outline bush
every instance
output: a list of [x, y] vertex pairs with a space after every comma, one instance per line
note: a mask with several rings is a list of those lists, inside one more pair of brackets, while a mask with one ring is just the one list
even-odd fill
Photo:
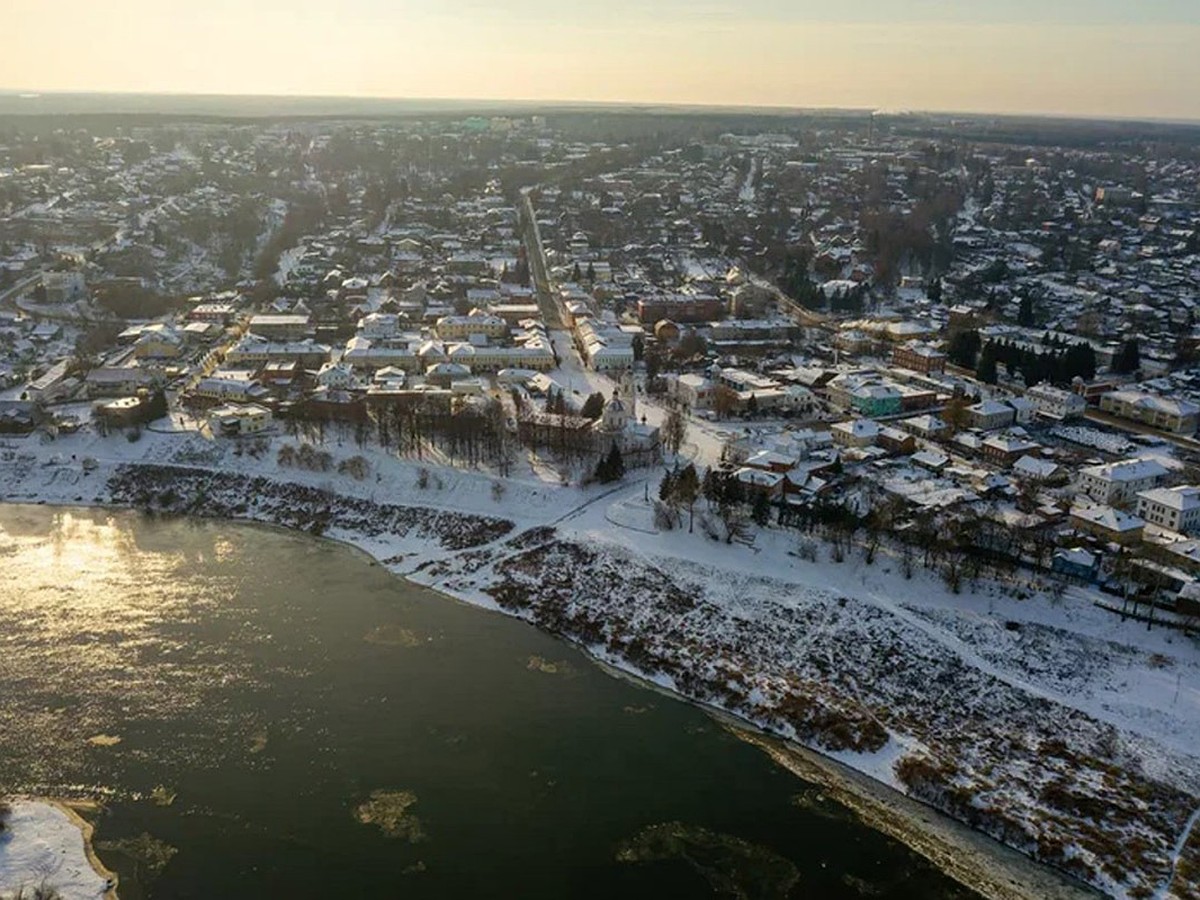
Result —
[[491, 486], [491, 494], [494, 501], [499, 502], [504, 496], [506, 492], [506, 487], [504, 483], [499, 481], [494, 481]]
[[418, 471], [416, 485], [419, 490], [427, 490], [430, 484], [431, 477], [428, 469], [422, 468]]

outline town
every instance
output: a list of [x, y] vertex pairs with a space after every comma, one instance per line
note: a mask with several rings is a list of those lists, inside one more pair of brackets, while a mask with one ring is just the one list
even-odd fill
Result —
[[805, 522], [849, 505], [860, 522], [944, 548], [951, 568], [964, 554], [1106, 586], [1121, 611], [1198, 627], [1200, 494], [1196, 434], [1200, 400], [1200, 334], [1194, 326], [1200, 242], [1195, 153], [1168, 158], [1068, 149], [909, 136], [911, 122], [818, 121], [782, 134], [753, 128], [607, 142], [591, 122], [530, 116], [379, 124], [115, 126], [111, 134], [11, 132], [0, 148], [1, 429], [8, 436], [88, 430], [130, 442], [157, 421], [219, 441], [281, 434], [377, 444], [402, 456], [511, 474], [518, 467], [571, 485], [591, 482], [615, 448], [620, 471], [691, 464], [736, 484], [726, 527]]
[[[666, 116], [551, 110], [537, 114], [416, 116], [391, 120], [15, 120], [0, 127], [0, 457], [12, 471], [58, 466], [71, 486], [101, 464], [131, 463], [220, 473], [231, 467], [287, 483], [291, 471], [335, 495], [342, 484], [381, 503], [401, 476], [433, 507], [438, 486], [465, 472], [485, 484], [498, 516], [542, 485], [566, 511], [615, 497], [604, 525], [634, 542], [686, 534], [708, 554], [727, 546], [800, 566], [887, 567], [897, 588], [918, 577], [964, 598], [994, 588], [1095, 614], [1132, 637], [1149, 630], [1191, 647], [1200, 627], [1200, 140], [1184, 127], [861, 113]], [[1034, 855], [1106, 889], [1139, 892], [1200, 864], [1200, 841], [1166, 871], [1165, 824], [1120, 863], [1100, 836], [1064, 833], [1036, 844]], [[896, 775], [909, 792], [966, 820], [976, 814], [943, 790], [955, 777], [911, 765]], [[886, 737], [864, 720], [840, 744], [789, 719], [791, 733], [831, 750], [877, 751]], [[161, 480], [152, 494], [122, 485], [127, 500], [151, 509], [184, 492]], [[1011, 821], [973, 823], [1028, 850]], [[36, 499], [17, 478], [8, 499]], [[562, 622], [554, 631], [588, 642]]]

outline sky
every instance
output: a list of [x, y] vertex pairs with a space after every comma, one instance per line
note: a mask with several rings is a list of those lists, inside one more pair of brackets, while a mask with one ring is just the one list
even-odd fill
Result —
[[1200, 120], [1200, 0], [572, 0], [0, 0], [0, 18], [9, 37], [0, 60], [0, 90], [142, 92], [588, 101], [1034, 113]]

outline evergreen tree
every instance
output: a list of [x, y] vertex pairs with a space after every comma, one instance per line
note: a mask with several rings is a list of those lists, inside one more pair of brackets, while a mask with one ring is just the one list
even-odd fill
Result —
[[1133, 338], [1124, 341], [1119, 351], [1114, 357], [1112, 365], [1112, 371], [1117, 374], [1132, 374], [1140, 369], [1140, 348], [1137, 339]]
[[979, 355], [978, 365], [976, 371], [976, 377], [981, 381], [987, 384], [997, 384], [998, 378], [996, 352], [992, 343], [988, 343], [983, 348]]
[[689, 511], [689, 532], [692, 531], [694, 519], [694, 505], [701, 492], [701, 482], [694, 464], [689, 463], [679, 474], [675, 486], [675, 496], [680, 503], [686, 505]]
[[596, 479], [603, 484], [611, 483], [622, 479], [626, 473], [623, 458], [617, 445], [614, 441], [608, 454], [598, 464], [595, 473]]
[[752, 393], [748, 399], [746, 407], [747, 412], [750, 416], [754, 416], [758, 414], [759, 408], [758, 402], [755, 394]]
[[975, 369], [982, 341], [979, 332], [975, 330], [965, 330], [957, 332], [951, 337], [947, 353], [950, 362], [962, 368]]
[[661, 482], [658, 494], [659, 499], [665, 503], [671, 503], [676, 497], [676, 491], [677, 477], [674, 472], [670, 471], [665, 473]]
[[1029, 294], [1025, 294], [1021, 297], [1018, 315], [1018, 324], [1023, 327], [1032, 327], [1035, 321], [1034, 317], [1033, 302], [1032, 298]]
[[576, 283], [580, 282], [582, 279], [582, 272], [578, 262], [577, 261], [574, 265], [572, 272], [572, 281]]
[[582, 408], [581, 415], [585, 418], [595, 421], [599, 419], [603, 412], [605, 404], [605, 399], [602, 393], [597, 392], [589, 395]]
[[770, 513], [770, 502], [766, 494], [762, 490], [755, 493], [753, 501], [751, 514], [753, 521], [761, 527], [765, 527], [769, 523]]
[[589, 261], [586, 273], [587, 280], [590, 284], [594, 284], [596, 279], [596, 274], [594, 264]]
[[719, 501], [720, 487], [717, 474], [711, 467], [706, 469], [701, 486], [701, 493], [710, 506], [714, 505]]

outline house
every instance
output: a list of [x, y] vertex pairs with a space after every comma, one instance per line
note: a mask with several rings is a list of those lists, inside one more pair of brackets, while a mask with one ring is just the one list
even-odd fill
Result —
[[242, 405], [229, 404], [213, 408], [208, 415], [209, 428], [214, 436], [233, 437], [257, 434], [269, 428], [272, 422], [270, 410], [256, 404]]
[[1131, 544], [1141, 541], [1145, 522], [1139, 518], [1108, 506], [1073, 507], [1070, 513], [1070, 524], [1078, 530], [1092, 534], [1106, 541], [1122, 544]]
[[330, 363], [323, 364], [316, 376], [316, 382], [319, 386], [333, 390], [348, 390], [359, 385], [358, 379], [351, 366], [345, 363]]
[[1005, 401], [1008, 405], [1012, 407], [1015, 413], [1015, 420], [1016, 424], [1021, 425], [1027, 424], [1032, 421], [1037, 409], [1036, 404], [1032, 401], [1024, 397], [1013, 397]]
[[1024, 456], [1040, 450], [1040, 445], [1015, 435], [1006, 434], [991, 436], [983, 440], [980, 449], [983, 456], [990, 461], [999, 465], [1007, 466]]
[[994, 400], [984, 400], [970, 407], [966, 410], [971, 427], [984, 431], [993, 430], [1010, 426], [1015, 423], [1016, 411], [1009, 404]]
[[1200, 406], [1187, 401], [1167, 398], [1147, 392], [1129, 390], [1106, 393], [1100, 399], [1100, 409], [1115, 416], [1148, 425], [1155, 428], [1177, 434], [1192, 434], [1196, 431], [1200, 417]]
[[677, 399], [681, 401], [685, 406], [694, 411], [706, 410], [711, 408], [715, 389], [713, 382], [704, 376], [696, 374], [683, 374], [673, 381], [674, 392]]
[[134, 355], [139, 359], [175, 359], [183, 354], [183, 339], [173, 328], [148, 328], [136, 339], [134, 346]]
[[84, 379], [86, 393], [89, 398], [130, 396], [142, 389], [150, 389], [158, 379], [150, 370], [133, 367], [99, 367], [88, 372]]
[[1194, 533], [1200, 526], [1200, 487], [1192, 486], [1182, 486], [1170, 488], [1157, 488], [1138, 493], [1137, 515], [1149, 523], [1178, 533]]
[[930, 344], [918, 342], [912, 342], [895, 348], [892, 359], [893, 365], [924, 374], [944, 372], [947, 357], [945, 353]]
[[786, 473], [794, 469], [798, 464], [799, 460], [794, 456], [771, 450], [759, 450], [748, 457], [744, 462], [744, 466], [771, 472]]
[[1080, 470], [1079, 491], [1098, 503], [1113, 504], [1132, 502], [1137, 494], [1155, 487], [1169, 472], [1162, 464], [1152, 459], [1132, 459], [1119, 462], [1088, 467]]
[[734, 476], [748, 495], [752, 496], [760, 494], [765, 495], [770, 501], [778, 500], [783, 494], [786, 476], [781, 473], [764, 471], [756, 468], [744, 467], [735, 471]]
[[1033, 456], [1025, 455], [1018, 459], [1013, 465], [1013, 474], [1031, 481], [1044, 482], [1054, 479], [1060, 473], [1060, 466], [1048, 460], [1038, 458]]
[[918, 437], [929, 439], [936, 439], [945, 434], [948, 429], [947, 423], [935, 414], [923, 414], [914, 417], [901, 420], [895, 423], [900, 428], [910, 432]]
[[301, 340], [311, 332], [310, 316], [305, 315], [282, 315], [263, 314], [253, 316], [250, 320], [249, 328], [250, 332], [272, 341], [290, 341]]
[[1052, 571], [1065, 576], [1091, 582], [1095, 580], [1099, 570], [1099, 559], [1097, 555], [1082, 548], [1061, 549], [1054, 553], [1051, 562]]
[[208, 322], [222, 326], [232, 321], [236, 315], [237, 309], [234, 304], [226, 302], [199, 303], [186, 314], [189, 321]]
[[468, 340], [475, 335], [480, 335], [494, 340], [508, 336], [510, 326], [502, 317], [488, 314], [473, 314], [466, 316], [448, 316], [440, 318], [435, 325], [437, 336], [442, 340]]
[[76, 270], [62, 270], [60, 271], [46, 271], [42, 273], [42, 285], [45, 291], [47, 302], [52, 303], [65, 303], [88, 298], [88, 294], [86, 282], [83, 272]]
[[912, 462], [921, 467], [935, 473], [940, 473], [949, 467], [951, 461], [949, 457], [945, 455], [932, 450], [922, 450], [912, 455]]
[[838, 423], [832, 426], [831, 431], [834, 442], [840, 446], [852, 448], [862, 448], [875, 445], [880, 433], [880, 426], [871, 419], [856, 419]]
[[1040, 384], [1026, 390], [1025, 398], [1033, 403], [1038, 414], [1044, 417], [1056, 420], [1065, 420], [1083, 415], [1087, 408], [1087, 402], [1082, 396], [1067, 390], [1046, 384]]
[[24, 393], [27, 399], [37, 402], [46, 403], [51, 403], [69, 395], [77, 381], [67, 375], [70, 364], [70, 360], [64, 360], [49, 368], [45, 373], [29, 383]]
[[881, 448], [891, 453], [902, 455], [912, 454], [916, 449], [916, 438], [911, 434], [888, 426], [884, 426], [879, 429], [877, 443]]

